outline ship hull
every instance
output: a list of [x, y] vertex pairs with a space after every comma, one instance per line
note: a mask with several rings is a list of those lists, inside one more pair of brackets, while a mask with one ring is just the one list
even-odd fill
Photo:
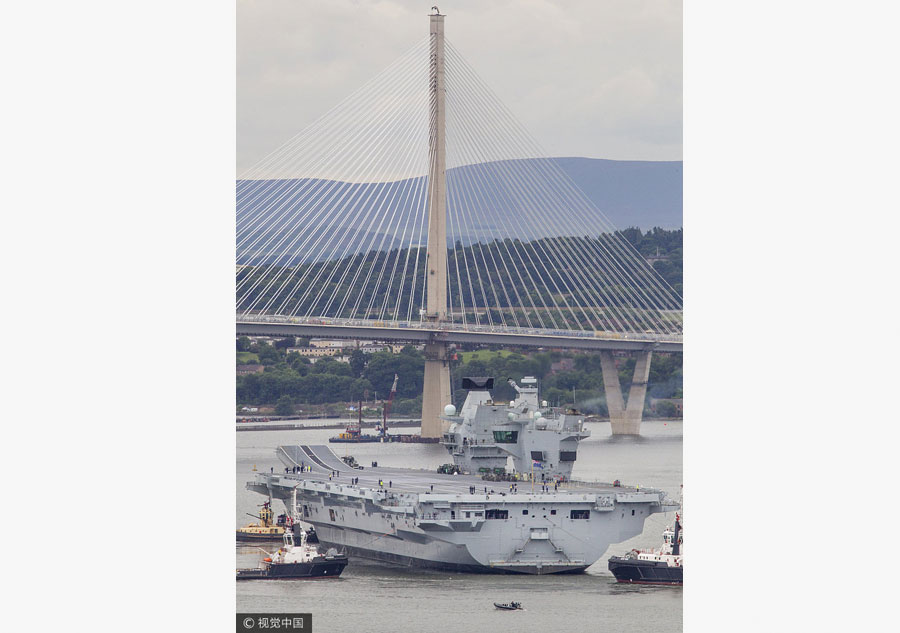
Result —
[[264, 579], [295, 579], [339, 577], [349, 560], [344, 556], [329, 558], [321, 557], [307, 563], [292, 563], [270, 564], [265, 568], [256, 569], [238, 570], [237, 580]]
[[617, 557], [611, 557], [607, 567], [619, 583], [662, 585], [683, 585], [683, 566], [669, 566], [665, 562], [623, 558]]
[[552, 574], [572, 574], [583, 573], [587, 567], [582, 565], [571, 567], [550, 564], [534, 565], [523, 565], [516, 569], [486, 566], [474, 560], [470, 563], [464, 562], [455, 562], [425, 558], [418, 558], [380, 549], [373, 549], [343, 545], [338, 543], [329, 543], [325, 546], [341, 548], [351, 557], [397, 567], [453, 572], [458, 573], [503, 574], [535, 575]]
[[356, 439], [347, 439], [334, 437], [329, 439], [329, 443], [347, 443], [351, 444], [370, 443], [390, 442], [392, 440], [374, 436], [363, 436]]
[[[516, 574], [535, 575], [581, 573], [608, 548], [608, 542], [597, 542], [593, 554], [583, 551], [575, 558], [558, 551], [548, 541], [518, 542], [518, 555], [497, 556], [483, 551], [484, 545], [507, 541], [509, 530], [520, 534], [524, 527], [513, 520], [497, 522], [463, 520], [454, 522], [427, 521], [417, 517], [382, 514], [369, 504], [356, 506], [356, 499], [313, 496], [298, 490], [298, 503], [303, 510], [302, 520], [314, 526], [320, 543], [324, 548], [334, 548], [356, 558], [407, 568], [436, 570], [466, 573]], [[580, 531], [581, 539], [594, 540], [600, 535], [589, 535]], [[508, 542], [504, 547], [509, 550], [516, 550], [516, 543]]]
[[279, 534], [259, 534], [236, 532], [236, 540], [246, 542], [283, 542], [283, 532]]

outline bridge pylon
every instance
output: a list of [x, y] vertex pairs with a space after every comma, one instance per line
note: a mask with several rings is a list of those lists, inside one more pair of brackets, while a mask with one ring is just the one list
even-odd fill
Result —
[[451, 402], [451, 391], [448, 346], [444, 343], [427, 343], [425, 347], [425, 365], [421, 436], [430, 438], [441, 437], [445, 424], [440, 418], [443, 413], [443, 407]]
[[605, 350], [600, 352], [601, 366], [607, 405], [611, 425], [612, 435], [639, 435], [652, 356], [652, 350], [637, 352], [637, 360], [626, 406], [623, 396], [618, 374], [611, 351]]
[[[430, 15], [430, 100], [431, 114], [429, 184], [429, 219], [426, 258], [427, 277], [426, 286], [426, 320], [438, 323], [446, 320], [448, 307], [447, 275], [445, 122], [446, 106], [444, 32], [444, 15], [437, 13]], [[444, 424], [440, 417], [443, 413], [444, 406], [451, 403], [449, 361], [448, 346], [444, 343], [428, 343], [425, 347], [425, 364], [421, 436], [430, 438], [441, 437]]]

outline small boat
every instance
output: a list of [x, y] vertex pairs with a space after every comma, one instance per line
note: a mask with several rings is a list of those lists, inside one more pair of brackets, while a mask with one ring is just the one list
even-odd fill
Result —
[[305, 532], [300, 528], [300, 546], [294, 545], [293, 528], [289, 523], [284, 533], [284, 545], [277, 551], [264, 558], [260, 567], [248, 569], [237, 569], [236, 580], [262, 579], [337, 578], [349, 562], [347, 556], [339, 554], [335, 549], [329, 549], [323, 556], [317, 548], [309, 543]]
[[287, 514], [282, 514], [273, 522], [274, 513], [271, 508], [269, 501], [262, 504], [259, 515], [247, 514], [259, 519], [259, 523], [251, 523], [236, 530], [236, 539], [240, 541], [281, 541], [285, 532], [285, 528], [287, 521]]
[[676, 513], [674, 528], [667, 526], [663, 533], [664, 543], [660, 549], [650, 550], [632, 550], [622, 557], [610, 557], [608, 567], [619, 583], [649, 584], [658, 585], [683, 585], [683, 529], [681, 516]]
[[329, 438], [329, 443], [382, 443], [392, 441], [392, 436], [388, 435], [384, 426], [378, 426], [376, 430], [378, 434], [376, 435], [363, 434], [361, 430], [361, 414], [359, 418], [356, 422], [351, 421], [343, 432], [334, 437]]
[[359, 401], [358, 409], [358, 418], [356, 422], [350, 422], [347, 427], [345, 432], [341, 433], [337, 436], [329, 439], [329, 443], [381, 443], [394, 441], [394, 437], [387, 433], [388, 429], [387, 418], [390, 411], [397, 387], [398, 375], [395, 374], [389, 397], [382, 409], [382, 423], [376, 427], [377, 435], [370, 435], [361, 433], [362, 421], [362, 400]]
[[497, 609], [506, 610], [523, 610], [522, 604], [518, 602], [513, 601], [508, 603], [493, 603]]

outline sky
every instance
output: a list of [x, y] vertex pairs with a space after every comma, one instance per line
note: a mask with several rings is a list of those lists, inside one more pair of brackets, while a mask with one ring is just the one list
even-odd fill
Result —
[[[578, 156], [623, 160], [682, 160], [682, 1], [676, 0], [443, 0], [436, 3], [445, 17], [445, 36], [551, 156]], [[238, 0], [237, 5], [237, 173], [241, 173], [341, 101], [427, 35], [429, 13], [436, 0]]]

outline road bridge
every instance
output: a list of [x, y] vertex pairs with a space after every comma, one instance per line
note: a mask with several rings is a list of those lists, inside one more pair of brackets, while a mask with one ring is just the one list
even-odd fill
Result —
[[[465, 344], [599, 351], [613, 434], [638, 434], [653, 351], [682, 351], [682, 298], [541, 148], [445, 37], [443, 14], [429, 15], [429, 35], [371, 81], [242, 175], [236, 183], [236, 328], [239, 335], [326, 337], [424, 343], [425, 357], [422, 434], [431, 438], [442, 435], [441, 412], [451, 399], [448, 345]], [[636, 355], [636, 371], [626, 404], [611, 353], [618, 350]]]
[[507, 347], [522, 347], [595, 351], [601, 350], [643, 352], [652, 350], [666, 352], [682, 352], [682, 343], [679, 337], [666, 339], [625, 334], [606, 337], [590, 332], [581, 334], [561, 332], [557, 333], [509, 329], [505, 330], [500, 329], [479, 331], [434, 327], [427, 324], [413, 328], [406, 324], [384, 325], [281, 323], [272, 321], [238, 320], [236, 325], [237, 335], [281, 337], [310, 337], [378, 340], [416, 343], [469, 344], [480, 344]]

